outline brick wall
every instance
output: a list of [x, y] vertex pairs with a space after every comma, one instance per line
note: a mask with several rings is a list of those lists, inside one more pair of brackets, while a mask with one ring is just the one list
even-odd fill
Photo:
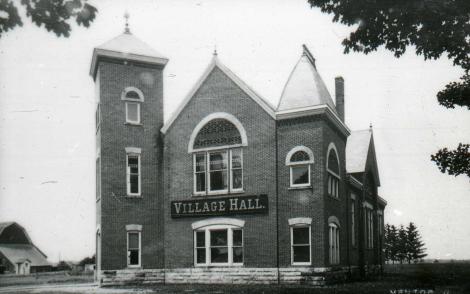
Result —
[[205, 117], [214, 112], [225, 112], [233, 115], [240, 121], [247, 133], [248, 146], [243, 147], [243, 166], [244, 195], [267, 194], [269, 201], [269, 213], [265, 215], [241, 215], [232, 217], [245, 220], [244, 235], [244, 265], [248, 267], [276, 267], [276, 258], [275, 161], [275, 122], [260, 106], [249, 97], [220, 70], [217, 66], [211, 73], [168, 131], [165, 136], [165, 231], [165, 268], [191, 267], [194, 263], [193, 250], [193, 232], [190, 224], [202, 218], [171, 219], [170, 214], [170, 201], [197, 198], [192, 196], [193, 190], [193, 156], [187, 152], [190, 135], [197, 124]]
[[[162, 204], [157, 180], [162, 178], [161, 173], [161, 148], [160, 129], [163, 123], [163, 100], [162, 69], [129, 63], [123, 64], [102, 61], [99, 65], [101, 116], [101, 190], [101, 199], [98, 204], [101, 208], [101, 219], [97, 221], [101, 224], [101, 266], [102, 270], [113, 269], [124, 269], [127, 265], [127, 255], [126, 224], [142, 224], [142, 268], [159, 268], [163, 266], [163, 257]], [[126, 196], [126, 156], [125, 147], [138, 147], [142, 149], [141, 160], [141, 198], [131, 198]], [[125, 125], [125, 105], [121, 98], [121, 92], [128, 86], [136, 87], [143, 92], [145, 99], [141, 106], [141, 126]]]

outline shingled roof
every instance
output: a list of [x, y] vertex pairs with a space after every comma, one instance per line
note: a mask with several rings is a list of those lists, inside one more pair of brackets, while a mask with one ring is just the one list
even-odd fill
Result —
[[305, 45], [303, 45], [303, 52], [298, 62], [291, 73], [282, 93], [278, 106], [277, 111], [281, 111], [290, 110], [322, 105], [327, 105], [336, 113], [335, 105], [326, 87], [326, 86], [318, 72], [315, 64], [315, 60], [313, 56]]

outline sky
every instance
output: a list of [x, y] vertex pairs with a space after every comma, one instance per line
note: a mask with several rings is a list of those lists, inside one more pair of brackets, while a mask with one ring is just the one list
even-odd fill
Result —
[[470, 259], [470, 213], [470, 181], [466, 176], [453, 177], [441, 173], [429, 157], [444, 146], [455, 148], [459, 142], [470, 142], [470, 111], [460, 108], [449, 110], [437, 104], [436, 93], [451, 81], [457, 80], [463, 72], [444, 57], [435, 61], [425, 61], [411, 49], [399, 60], [383, 48], [369, 55], [355, 53], [344, 55], [341, 42], [352, 29], [332, 22], [332, 17], [310, 8], [306, 0], [265, 0], [243, 1], [211, 0], [163, 1], [90, 1], [99, 11], [96, 19], [88, 29], [74, 25], [70, 38], [59, 38], [25, 19], [24, 25], [5, 34], [0, 39], [0, 221], [15, 221], [25, 227], [33, 241], [54, 262], [61, 260], [79, 260], [94, 253], [95, 211], [95, 141], [94, 114], [95, 110], [94, 83], [88, 73], [93, 49], [123, 32], [125, 10], [130, 14], [129, 25], [133, 34], [170, 59], [164, 73], [164, 113], [167, 120], [206, 68], [216, 47], [221, 61], [272, 104], [277, 105], [283, 87], [302, 51], [301, 44], [306, 44], [316, 59], [317, 68], [330, 92], [334, 95], [334, 78], [340, 74], [345, 80], [346, 121], [351, 130], [367, 129], [372, 123], [381, 182], [379, 194], [388, 201], [384, 222], [397, 225], [415, 222], [421, 233], [430, 258]]

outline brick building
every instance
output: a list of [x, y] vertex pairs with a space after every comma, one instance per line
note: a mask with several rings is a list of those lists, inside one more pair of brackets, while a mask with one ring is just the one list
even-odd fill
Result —
[[132, 282], [179, 283], [300, 283], [317, 284], [367, 274], [380, 270], [383, 263], [382, 252], [383, 213], [386, 203], [376, 192], [380, 183], [375, 154], [372, 130], [350, 131], [344, 121], [344, 80], [339, 76], [335, 81], [335, 104], [316, 68], [315, 59], [305, 47], [286, 84], [277, 107], [270, 105], [223, 64], [216, 54], [202, 76], [170, 119], [163, 123], [163, 71], [168, 60], [127, 31], [114, 39], [94, 49], [90, 73], [95, 82], [97, 99], [96, 124], [97, 227], [96, 234], [98, 279], [103, 284]]

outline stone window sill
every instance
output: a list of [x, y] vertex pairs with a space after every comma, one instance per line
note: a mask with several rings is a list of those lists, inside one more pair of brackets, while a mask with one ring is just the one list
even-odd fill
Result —
[[312, 186], [311, 185], [309, 186], [293, 187], [289, 187], [288, 190], [299, 190], [312, 189]]

